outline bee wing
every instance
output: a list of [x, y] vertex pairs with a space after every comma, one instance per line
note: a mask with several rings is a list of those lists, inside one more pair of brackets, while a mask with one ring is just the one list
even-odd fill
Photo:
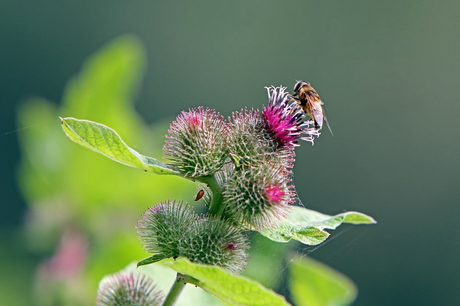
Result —
[[332, 131], [328, 121], [324, 113], [324, 112], [323, 110], [324, 121], [325, 121], [328, 128], [332, 135], [333, 137], [334, 135]]
[[[324, 109], [321, 107], [320, 106], [322, 114], [322, 119], [325, 121], [328, 128], [332, 135], [332, 136], [334, 135], [332, 131], [328, 121], [326, 117]], [[321, 99], [320, 104], [320, 105], [324, 105], [324, 103]], [[322, 121], [321, 123], [321, 128], [322, 126]]]
[[310, 103], [310, 107], [315, 124], [315, 128], [319, 129], [323, 127], [323, 122], [325, 122], [328, 128], [332, 135], [333, 135], [333, 133], [330, 126], [325, 114], [324, 109], [320, 106], [323, 104], [322, 101], [318, 103]]
[[[332, 131], [328, 121], [326, 117], [324, 109], [322, 109], [322, 112], [324, 120], [325, 121], [328, 128], [332, 135], [332, 136], [334, 135]], [[324, 104], [323, 102], [322, 104]]]
[[314, 116], [315, 124], [320, 128], [322, 128], [323, 124], [323, 113], [320, 111], [316, 110], [312, 110], [313, 116]]
[[308, 104], [312, 114], [312, 118], [315, 122], [315, 127], [317, 128], [321, 128], [323, 125], [323, 110], [320, 103], [316, 102], [312, 102]]

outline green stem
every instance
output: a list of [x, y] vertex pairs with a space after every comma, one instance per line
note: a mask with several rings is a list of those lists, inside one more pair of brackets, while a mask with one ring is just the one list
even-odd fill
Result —
[[223, 201], [222, 188], [218, 183], [214, 175], [210, 176], [205, 176], [203, 177], [195, 178], [196, 180], [201, 182], [207, 184], [210, 189], [212, 193], [212, 201], [209, 207], [209, 214], [217, 216], [222, 216], [224, 209]]
[[177, 273], [176, 279], [167, 296], [162, 306], [171, 306], [175, 305], [175, 304], [187, 282], [185, 280], [186, 276], [183, 275], [179, 273]]

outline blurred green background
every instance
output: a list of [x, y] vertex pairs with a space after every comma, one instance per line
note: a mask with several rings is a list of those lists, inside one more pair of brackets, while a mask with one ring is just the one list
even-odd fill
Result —
[[[260, 108], [267, 101], [264, 86], [282, 84], [292, 88], [297, 78], [311, 82], [323, 99], [334, 137], [326, 129], [313, 148], [305, 143], [297, 151], [294, 179], [299, 196], [306, 207], [331, 214], [349, 210], [361, 211], [375, 217], [379, 223], [368, 227], [344, 226], [333, 234], [333, 239], [319, 248], [299, 247], [298, 252], [309, 255], [349, 276], [358, 286], [360, 292], [354, 305], [452, 305], [460, 303], [457, 285], [460, 231], [454, 217], [460, 213], [459, 168], [460, 130], [455, 116], [460, 114], [457, 91], [460, 72], [460, 1], [233, 1], [224, 3], [212, 1], [34, 1], [0, 1], [0, 144], [1, 148], [0, 281], [0, 300], [16, 305], [31, 305], [31, 293], [36, 277], [36, 265], [52, 255], [51, 246], [58, 244], [58, 237], [38, 234], [51, 230], [45, 226], [34, 227], [28, 207], [49, 207], [55, 218], [41, 222], [67, 229], [69, 223], [87, 220], [78, 230], [96, 233], [91, 243], [109, 238], [97, 236], [100, 221], [91, 219], [91, 209], [78, 211], [78, 205], [70, 205], [72, 214], [62, 210], [62, 200], [104, 203], [104, 214], [127, 203], [135, 221], [147, 206], [168, 198], [192, 199], [196, 191], [194, 186], [173, 178], [159, 188], [160, 179], [91, 155], [68, 141], [72, 166], [56, 160], [55, 151], [66, 152], [66, 148], [48, 147], [41, 159], [60, 163], [58, 169], [34, 169], [41, 175], [46, 174], [45, 186], [66, 185], [65, 193], [38, 187], [35, 193], [25, 193], [27, 179], [18, 175], [20, 160], [33, 163], [18, 144], [27, 142], [25, 135], [40, 135], [46, 139], [52, 133], [61, 133], [57, 115], [80, 116], [112, 125], [137, 150], [146, 155], [160, 154], [162, 121], [173, 118], [182, 110], [201, 105], [216, 109], [226, 116], [244, 107]], [[125, 33], [134, 33], [145, 47], [147, 66], [143, 64], [142, 54], [126, 61], [113, 71], [143, 74], [144, 78], [132, 78], [132, 88], [120, 89], [120, 108], [110, 115], [110, 102], [101, 102], [97, 112], [88, 109], [72, 112], [72, 101], [82, 101], [93, 83], [66, 85], [69, 79], [79, 73], [88, 57], [114, 39]], [[85, 171], [75, 161], [93, 160], [88, 179], [101, 183], [107, 177], [118, 182], [109, 186], [89, 184], [101, 198], [78, 199], [78, 188]], [[26, 102], [46, 105], [42, 114], [36, 109], [20, 113]], [[128, 101], [135, 101], [135, 108], [147, 125], [135, 125], [137, 114], [130, 111]], [[110, 248], [101, 246], [100, 260], [110, 266]], [[98, 97], [90, 96], [91, 105], [98, 105]], [[70, 225], [69, 237], [79, 237]], [[28, 153], [34, 155], [34, 146], [33, 139]], [[46, 205], [36, 204], [46, 197]], [[112, 235], [108, 241], [120, 241]], [[54, 211], [52, 203], [60, 203]], [[116, 215], [106, 220], [118, 220]], [[74, 216], [70, 222], [65, 216]]]

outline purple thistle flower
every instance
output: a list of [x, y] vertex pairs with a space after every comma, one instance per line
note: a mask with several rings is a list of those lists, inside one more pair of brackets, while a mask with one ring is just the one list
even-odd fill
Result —
[[283, 190], [280, 186], [274, 185], [273, 186], [269, 186], [265, 188], [265, 197], [267, 200], [268, 201], [272, 203], [278, 204], [283, 200], [286, 193]]
[[[184, 118], [188, 123], [191, 129], [197, 130], [200, 126], [204, 117], [202, 112], [198, 112], [193, 110], [194, 111], [192, 111], [188, 113], [184, 113]], [[203, 110], [201, 109], [200, 109], [198, 110]]]
[[287, 87], [273, 87], [266, 87], [269, 100], [268, 106], [263, 108], [262, 115], [269, 131], [271, 135], [277, 142], [279, 147], [291, 149], [298, 145], [298, 139], [311, 142], [314, 145], [314, 136], [319, 137], [320, 132], [314, 128], [310, 121], [304, 121], [305, 114], [296, 101], [292, 99], [291, 95], [285, 91]]

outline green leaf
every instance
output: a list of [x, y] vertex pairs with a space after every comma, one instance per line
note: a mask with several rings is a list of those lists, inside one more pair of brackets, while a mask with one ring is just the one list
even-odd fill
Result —
[[357, 289], [354, 283], [348, 278], [342, 274], [310, 258], [302, 257], [293, 259], [289, 267], [291, 296], [296, 306], [301, 306], [305, 305], [312, 306], [318, 306], [327, 305], [331, 306], [338, 305], [347, 305], [351, 303], [356, 299], [357, 293]]
[[269, 230], [261, 231], [260, 233], [273, 241], [282, 242], [287, 242], [294, 239], [308, 245], [316, 245], [321, 243], [328, 238], [330, 234], [323, 229], [335, 229], [343, 223], [358, 224], [375, 224], [376, 222], [373, 218], [362, 213], [356, 212], [347, 212], [332, 216], [324, 214], [298, 206], [293, 206], [289, 216], [278, 226]]
[[[126, 273], [130, 273], [143, 274], [151, 277], [155, 281], [157, 288], [166, 294], [170, 291], [171, 287], [176, 280], [177, 273], [170, 268], [160, 263], [148, 265], [137, 268], [136, 263], [132, 263], [122, 270]], [[213, 296], [200, 288], [192, 285], [185, 286], [176, 303], [175, 306], [188, 306], [192, 305], [209, 306], [222, 306], [224, 304]]]
[[183, 257], [176, 260], [166, 260], [161, 263], [170, 267], [179, 273], [193, 277], [198, 281], [194, 284], [216, 297], [227, 305], [241, 306], [245, 305], [262, 306], [290, 305], [283, 296], [279, 295], [271, 290], [264, 287], [260, 284], [245, 277], [230, 274], [218, 267], [193, 263]]
[[362, 213], [352, 211], [339, 214], [332, 216], [320, 213], [319, 212], [296, 206], [293, 206], [288, 219], [292, 223], [298, 225], [308, 226], [312, 226], [323, 229], [335, 229], [343, 223], [358, 224], [375, 224], [376, 222], [373, 218]]
[[310, 245], [316, 245], [322, 242], [328, 238], [330, 234], [327, 232], [318, 228], [310, 226], [299, 226], [291, 224], [289, 220], [285, 220], [284, 222], [277, 227], [267, 230], [261, 231], [260, 233], [273, 241], [282, 242], [286, 243], [293, 239], [297, 240], [305, 244]]
[[143, 266], [144, 265], [148, 265], [162, 260], [165, 259], [165, 255], [161, 254], [156, 254], [142, 260], [137, 263], [137, 267]]
[[69, 117], [67, 118], [61, 118], [61, 122], [63, 130], [70, 139], [86, 148], [103, 155], [122, 164], [158, 174], [169, 174], [180, 175], [180, 173], [174, 170], [169, 166], [160, 162], [154, 158], [145, 156], [140, 154], [131, 148], [127, 146], [116, 132], [110, 128], [102, 124], [90, 121], [77, 119]]

